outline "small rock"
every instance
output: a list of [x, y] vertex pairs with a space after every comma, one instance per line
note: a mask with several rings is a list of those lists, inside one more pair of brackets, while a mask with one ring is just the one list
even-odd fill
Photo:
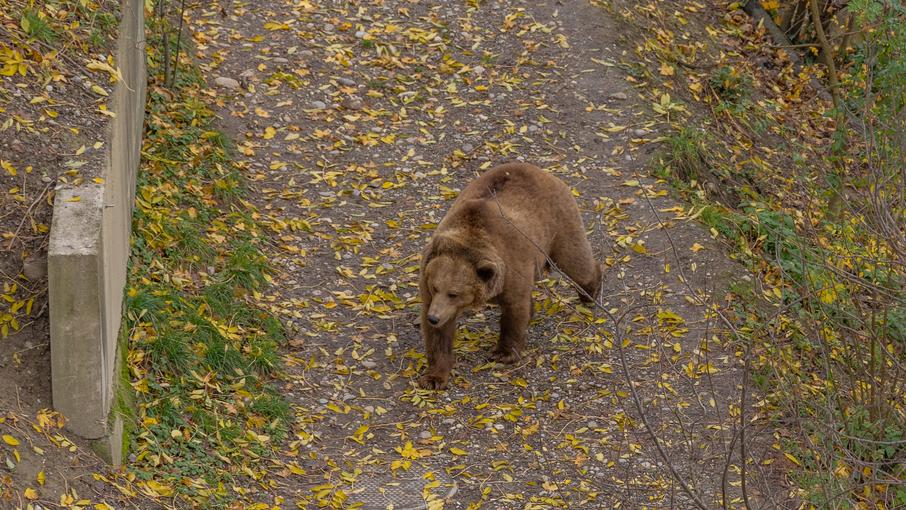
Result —
[[334, 25], [333, 25], [329, 23], [325, 23], [322, 28], [324, 29], [322, 30], [328, 33], [332, 33], [335, 29]]
[[470, 153], [474, 150], [474, 146], [472, 144], [466, 143], [461, 147], [462, 152], [466, 153]]
[[231, 90], [238, 90], [240, 86], [240, 82], [232, 78], [220, 76], [215, 79], [215, 85], [224, 88]]
[[432, 436], [431, 432], [426, 430], [427, 431], [422, 431], [419, 435], [420, 438], [423, 439], [430, 439]]
[[349, 78], [343, 77], [339, 77], [335, 80], [339, 83], [346, 86], [355, 86], [356, 82], [353, 80]]
[[289, 60], [285, 58], [281, 57], [276, 57], [271, 60], [275, 63], [281, 64], [285, 64], [289, 62]]
[[599, 423], [597, 421], [591, 420], [593, 421], [589, 421], [587, 425], [590, 429], [595, 429], [599, 427]]
[[367, 34], [367, 32], [363, 31], [360, 30], [355, 33], [355, 37], [360, 39], [364, 38]]
[[26, 260], [23, 265], [23, 274], [32, 282], [39, 280], [45, 277], [47, 273], [47, 268], [46, 261], [39, 258], [32, 258]]
[[369, 360], [366, 360], [361, 362], [361, 364], [364, 368], [369, 369], [373, 369], [377, 367], [377, 363], [373, 361]]
[[622, 92], [615, 92], [608, 97], [611, 99], [620, 100], [624, 100], [628, 99], [628, 95], [626, 93]]
[[327, 104], [325, 102], [318, 100], [316, 100], [311, 102], [311, 106], [313, 109], [317, 109], [322, 110], [327, 108]]
[[364, 104], [363, 104], [362, 100], [355, 97], [349, 97], [342, 102], [342, 106], [347, 109], [354, 110], [360, 110], [364, 108]]
[[472, 74], [473, 72], [476, 76], [480, 76], [487, 70], [482, 66], [479, 65], [472, 68]]
[[309, 57], [313, 56], [313, 51], [305, 49], [306, 50], [301, 50], [299, 53], [300, 55], [305, 57]]
[[643, 136], [648, 134], [650, 132], [646, 129], [635, 129], [632, 133], [636, 136]]
[[533, 124], [532, 124], [528, 126], [528, 131], [531, 132], [535, 132], [539, 131], [540, 128], [537, 126]]

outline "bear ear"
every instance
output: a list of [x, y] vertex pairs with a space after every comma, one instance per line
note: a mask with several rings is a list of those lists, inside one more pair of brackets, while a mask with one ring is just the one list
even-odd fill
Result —
[[488, 296], [492, 297], [501, 293], [503, 289], [503, 284], [504, 278], [503, 276], [504, 266], [501, 259], [495, 257], [495, 259], [482, 259], [476, 266], [476, 271], [479, 278], [483, 281], [486, 286]]
[[441, 235], [435, 235], [422, 252], [422, 263], [425, 265], [448, 247], [452, 241], [445, 236]]

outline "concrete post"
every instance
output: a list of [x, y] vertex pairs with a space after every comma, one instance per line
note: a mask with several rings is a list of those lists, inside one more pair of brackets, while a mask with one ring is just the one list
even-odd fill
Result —
[[77, 435], [92, 441], [97, 452], [113, 464], [119, 464], [122, 456], [122, 417], [111, 414], [117, 389], [117, 351], [121, 348], [119, 335], [123, 311], [123, 297], [130, 251], [131, 219], [142, 137], [146, 91], [144, 0], [121, 0], [121, 13], [117, 49], [117, 65], [124, 78], [116, 84], [112, 99], [112, 111], [116, 114], [109, 127], [103, 187], [88, 186], [58, 191], [55, 201], [48, 256], [53, 405], [66, 417], [68, 429]]
[[109, 379], [107, 355], [102, 341], [104, 326], [103, 310], [104, 306], [101, 224], [103, 189], [93, 186], [61, 191], [56, 194], [48, 254], [48, 269], [51, 341], [52, 392], [54, 407], [66, 417], [69, 430], [86, 439], [99, 439], [108, 433], [106, 419], [110, 406]]

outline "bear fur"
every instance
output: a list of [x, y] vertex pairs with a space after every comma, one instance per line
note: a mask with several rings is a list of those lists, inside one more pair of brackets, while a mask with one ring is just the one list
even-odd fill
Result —
[[586, 301], [588, 296], [596, 297], [601, 283], [601, 268], [594, 259], [578, 207], [569, 187], [556, 177], [533, 165], [518, 163], [498, 165], [484, 173], [463, 190], [439, 225], [422, 255], [420, 276], [421, 326], [429, 367], [419, 381], [422, 388], [445, 389], [453, 366], [453, 342], [457, 318], [463, 310], [481, 307], [487, 303], [496, 303], [502, 308], [499, 341], [491, 356], [495, 361], [512, 363], [519, 359], [525, 346], [527, 330], [533, 310], [532, 295], [534, 284], [542, 275], [549, 258], [559, 270], [580, 286], [585, 294], [579, 294]]

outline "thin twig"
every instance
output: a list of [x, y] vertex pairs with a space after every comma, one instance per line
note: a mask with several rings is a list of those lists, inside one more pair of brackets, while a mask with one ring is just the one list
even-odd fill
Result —
[[[629, 388], [636, 409], [649, 436], [654, 442], [658, 453], [670, 472], [673, 479], [679, 484], [683, 491], [692, 501], [699, 510], [708, 510], [708, 508], [680, 475], [661, 443], [660, 439], [649, 421], [641, 398], [636, 390], [631, 377], [623, 348], [623, 336], [619, 325], [626, 314], [615, 317], [604, 305], [601, 301], [600, 296], [592, 296], [567, 275], [561, 271], [560, 272], [565, 281], [584, 297], [588, 298], [595, 307], [603, 311], [612, 325], [610, 329], [614, 344], [618, 346], [623, 377]], [[502, 218], [537, 249], [545, 258], [550, 267], [559, 270], [556, 264], [541, 247], [506, 216], [494, 190], [489, 188], [489, 194], [495, 202]], [[602, 294], [602, 287], [597, 294]]]
[[31, 204], [26, 211], [15, 232], [13, 236], [8, 242], [6, 250], [11, 250], [14, 242], [18, 237], [18, 235], [23, 227], [25, 222], [30, 216], [33, 209], [42, 199], [47, 192], [50, 186], [50, 183], [47, 183], [41, 193], [38, 196]]

